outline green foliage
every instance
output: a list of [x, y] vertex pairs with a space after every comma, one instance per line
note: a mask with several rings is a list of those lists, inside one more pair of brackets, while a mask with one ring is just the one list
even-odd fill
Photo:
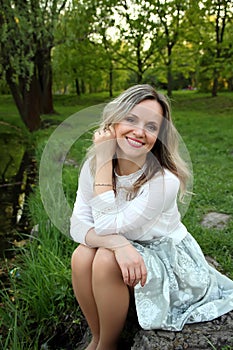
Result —
[[[220, 1], [210, 1], [208, 0], [204, 2], [195, 2], [193, 1], [190, 7], [188, 18], [189, 27], [187, 26], [187, 30], [185, 34], [188, 42], [190, 42], [196, 52], [196, 73], [197, 85], [201, 91], [213, 91], [215, 83], [217, 83], [216, 89], [221, 88], [221, 86], [217, 85], [222, 83], [222, 88], [227, 86], [227, 80], [232, 74], [232, 70], [229, 65], [232, 60], [232, 43], [231, 36], [232, 32], [233, 16], [232, 3], [230, 0]], [[193, 29], [193, 24], [195, 24], [195, 32]]]
[[30, 79], [33, 73], [33, 67], [35, 63], [35, 56], [39, 48], [53, 46], [53, 32], [59, 13], [67, 1], [54, 0], [49, 3], [46, 1], [35, 2], [31, 1], [26, 2], [22, 1], [8, 1], [1, 1], [1, 16], [2, 24], [0, 28], [0, 40], [2, 47], [1, 63], [4, 63], [3, 70], [13, 69], [15, 73], [15, 79], [20, 76]]
[[[62, 315], [73, 305], [74, 309], [75, 303], [70, 280], [69, 257], [62, 255], [61, 244], [67, 244], [67, 240], [62, 239], [57, 232], [53, 232], [47, 228], [45, 232], [49, 237], [41, 237], [30, 243], [27, 248], [21, 249], [21, 258], [17, 262], [17, 267], [11, 269], [10, 273], [12, 273], [10, 290], [5, 289], [1, 292], [1, 296], [4, 300], [4, 306], [0, 312], [2, 319], [2, 326], [6, 333], [9, 330], [8, 337], [9, 344], [12, 344], [11, 349], [21, 349], [29, 348], [28, 345], [32, 343], [32, 348], [35, 348], [41, 336], [45, 343], [52, 335], [57, 326], [62, 320]], [[78, 317], [79, 312], [76, 306], [76, 313], [73, 317]], [[46, 331], [49, 327], [51, 334]]]
[[69, 238], [58, 232], [56, 228], [50, 224], [40, 199], [39, 189], [37, 188], [31, 196], [28, 202], [28, 206], [31, 218], [37, 224], [32, 235], [28, 237], [24, 235], [22, 238], [28, 240], [27, 245], [19, 249], [15, 263], [10, 267], [9, 274], [11, 276], [10, 283], [10, 287], [2, 290], [0, 294], [4, 302], [4, 306], [0, 312], [1, 326], [4, 333], [8, 335], [3, 348], [6, 349], [10, 348], [15, 350], [22, 349], [35, 349], [39, 347], [38, 344], [49, 342], [59, 324], [66, 323], [66, 318], [72, 314], [73, 320], [78, 319], [80, 314], [74, 298], [71, 284], [70, 261], [71, 253], [76, 245]]
[[66, 4], [67, 0], [39, 1], [22, 1], [0, 0], [0, 49], [1, 53], [0, 58], [0, 73], [5, 75], [6, 81], [13, 96], [21, 118], [30, 131], [37, 130], [40, 126], [40, 115], [43, 113], [53, 113], [53, 107], [51, 89], [52, 81], [51, 58], [51, 50], [54, 44], [54, 30], [60, 13]]
[[[144, 0], [140, 2], [133, 0], [100, 0], [96, 1], [88, 0], [81, 2], [76, 0], [30, 1], [1, 1], [0, 22], [1, 55], [0, 60], [1, 70], [7, 72], [14, 83], [29, 87], [32, 76], [39, 74], [39, 82], [45, 80], [51, 68], [50, 55], [52, 47], [52, 53], [54, 92], [85, 94], [85, 92], [96, 92], [109, 90], [110, 96], [114, 90], [125, 88], [128, 84], [145, 81], [148, 75], [161, 86], [168, 87], [169, 93], [174, 89], [187, 86], [186, 81], [202, 91], [232, 89], [232, 60], [233, 50], [232, 43], [233, 13], [231, 0], [216, 1]], [[42, 85], [41, 91], [45, 90]]]

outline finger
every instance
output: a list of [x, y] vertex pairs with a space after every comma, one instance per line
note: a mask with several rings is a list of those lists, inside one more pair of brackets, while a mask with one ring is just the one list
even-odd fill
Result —
[[135, 269], [135, 279], [137, 280], [141, 280], [141, 266], [137, 266]]
[[145, 285], [147, 278], [147, 271], [144, 261], [143, 262], [141, 266], [141, 286], [143, 287]]
[[100, 130], [96, 130], [93, 135], [94, 135], [95, 138], [99, 136], [100, 134]]
[[96, 135], [99, 136], [107, 136], [111, 134], [110, 130], [106, 128], [102, 129], [98, 129], [96, 132]]
[[109, 129], [105, 129], [107, 130], [104, 130], [104, 134], [108, 136], [109, 135], [111, 135], [111, 131]]
[[129, 284], [129, 276], [128, 269], [123, 267], [121, 267], [122, 277], [125, 284]]
[[135, 269], [133, 268], [132, 267], [129, 271], [129, 283], [132, 287], [133, 286], [136, 280], [136, 278]]
[[135, 267], [135, 272], [134, 270], [135, 276], [135, 280], [133, 282], [133, 287], [136, 286], [143, 278], [143, 284], [144, 282], [144, 278], [142, 269], [144, 265], [144, 261], [143, 264], [142, 262], [143, 266], [140, 265], [140, 266]]
[[130, 274], [130, 284], [133, 288], [141, 279], [141, 272], [139, 268], [135, 268], [135, 270], [132, 270]]
[[130, 286], [134, 287], [141, 281], [136, 279], [132, 285]]

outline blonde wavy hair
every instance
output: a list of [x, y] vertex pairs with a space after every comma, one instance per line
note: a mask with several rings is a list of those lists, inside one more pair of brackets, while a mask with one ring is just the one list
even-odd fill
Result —
[[[134, 106], [145, 100], [156, 100], [160, 105], [163, 112], [163, 120], [158, 137], [152, 150], [147, 154], [145, 171], [134, 183], [132, 192], [135, 194], [130, 198], [132, 199], [136, 195], [139, 189], [145, 182], [149, 180], [159, 171], [164, 172], [165, 168], [169, 170], [179, 178], [180, 182], [180, 200], [184, 196], [188, 179], [190, 175], [190, 173], [187, 165], [181, 157], [179, 153], [179, 135], [172, 121], [170, 105], [166, 97], [162, 94], [158, 92], [151, 86], [147, 84], [141, 84], [130, 87], [105, 106], [100, 123], [100, 128], [108, 128], [110, 125], [118, 123], [124, 119]], [[95, 175], [95, 149], [93, 144], [87, 152], [87, 158], [91, 158], [91, 172]], [[115, 156], [113, 162], [113, 168], [116, 169], [117, 159]], [[115, 190], [115, 176], [113, 170], [113, 185]]]

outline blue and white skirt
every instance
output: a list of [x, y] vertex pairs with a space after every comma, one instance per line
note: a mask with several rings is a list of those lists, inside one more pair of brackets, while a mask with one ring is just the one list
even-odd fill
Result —
[[139, 251], [143, 258], [146, 265], [148, 274], [146, 283], [143, 288], [139, 283], [134, 289], [135, 301], [138, 320], [142, 328], [146, 330], [157, 329], [180, 331], [186, 323], [193, 323], [209, 321], [233, 310], [233, 281], [226, 277], [209, 265], [204, 256], [199, 245], [191, 235], [189, 233], [180, 243], [175, 244], [171, 238], [163, 238], [159, 240], [147, 242], [132, 242], [135, 248]]

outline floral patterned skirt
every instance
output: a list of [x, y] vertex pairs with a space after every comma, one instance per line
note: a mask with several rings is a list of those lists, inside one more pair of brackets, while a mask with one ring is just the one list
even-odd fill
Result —
[[146, 265], [148, 274], [146, 283], [143, 288], [139, 283], [134, 289], [135, 301], [138, 319], [140, 325], [144, 330], [157, 329], [180, 331], [186, 323], [192, 323], [209, 321], [233, 310], [233, 281], [223, 275], [208, 264], [199, 246], [193, 237], [189, 233], [179, 244], [175, 245], [172, 239], [164, 237], [163, 239], [147, 242], [131, 242], [143, 257]]

